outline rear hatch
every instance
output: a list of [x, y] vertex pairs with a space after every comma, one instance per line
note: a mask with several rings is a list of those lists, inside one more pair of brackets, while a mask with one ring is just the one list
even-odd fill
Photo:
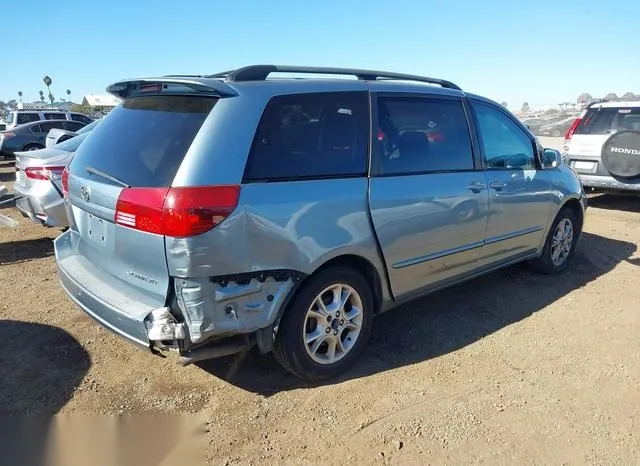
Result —
[[598, 105], [588, 109], [572, 131], [568, 134], [565, 144], [566, 152], [572, 166], [578, 173], [587, 174], [607, 174], [601, 162], [602, 149], [605, 142], [615, 133], [624, 130], [633, 130], [640, 131], [640, 106], [608, 106]]
[[[113, 110], [93, 132], [91, 137], [80, 148], [70, 166], [67, 184], [72, 235], [77, 236], [77, 254], [92, 264], [100, 278], [126, 294], [128, 289], [138, 291], [140, 299], [149, 305], [149, 309], [164, 306], [169, 286], [169, 277], [165, 253], [164, 232], [161, 225], [164, 200], [186, 153], [204, 121], [217, 101], [214, 97], [168, 96], [141, 96], [126, 100], [123, 105]], [[101, 289], [88, 290], [100, 298]]]

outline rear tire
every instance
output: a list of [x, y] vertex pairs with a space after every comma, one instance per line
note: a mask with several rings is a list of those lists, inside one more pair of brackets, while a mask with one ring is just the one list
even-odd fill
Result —
[[580, 233], [580, 228], [577, 217], [573, 210], [567, 207], [563, 207], [556, 217], [549, 231], [541, 256], [529, 262], [531, 268], [537, 272], [552, 275], [564, 272], [569, 266], [575, 250], [575, 246]]
[[27, 144], [23, 149], [23, 151], [28, 151], [39, 150], [44, 148], [44, 146], [37, 144]]
[[281, 320], [274, 346], [274, 354], [279, 363], [287, 370], [303, 380], [312, 382], [330, 379], [342, 374], [360, 357], [364, 350], [371, 331], [375, 302], [373, 294], [365, 278], [353, 269], [341, 266], [323, 270], [307, 279], [296, 293]]

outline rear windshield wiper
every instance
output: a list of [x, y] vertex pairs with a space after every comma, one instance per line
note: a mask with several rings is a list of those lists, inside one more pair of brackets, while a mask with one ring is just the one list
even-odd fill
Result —
[[85, 169], [88, 173], [98, 176], [113, 182], [121, 186], [126, 188], [130, 188], [131, 186], [123, 181], [115, 177], [95, 168], [90, 166], [86, 166]]

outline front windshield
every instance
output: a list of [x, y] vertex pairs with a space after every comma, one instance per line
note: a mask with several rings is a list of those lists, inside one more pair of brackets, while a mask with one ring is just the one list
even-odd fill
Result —
[[6, 121], [8, 125], [12, 124], [14, 120], [14, 113], [10, 112], [7, 116]]
[[79, 146], [86, 138], [89, 134], [89, 132], [85, 132], [87, 133], [80, 134], [55, 145], [55, 148], [58, 149], [70, 152], [75, 152]]

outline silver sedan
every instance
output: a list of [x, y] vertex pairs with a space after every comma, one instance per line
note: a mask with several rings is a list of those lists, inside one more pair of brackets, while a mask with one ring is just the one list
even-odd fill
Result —
[[23, 215], [29, 218], [34, 222], [46, 226], [63, 228], [68, 226], [68, 221], [65, 210], [61, 182], [61, 176], [64, 169], [71, 160], [76, 150], [91, 132], [85, 132], [52, 147], [34, 151], [16, 152], [16, 181], [14, 185], [14, 190], [16, 194], [16, 205]]

